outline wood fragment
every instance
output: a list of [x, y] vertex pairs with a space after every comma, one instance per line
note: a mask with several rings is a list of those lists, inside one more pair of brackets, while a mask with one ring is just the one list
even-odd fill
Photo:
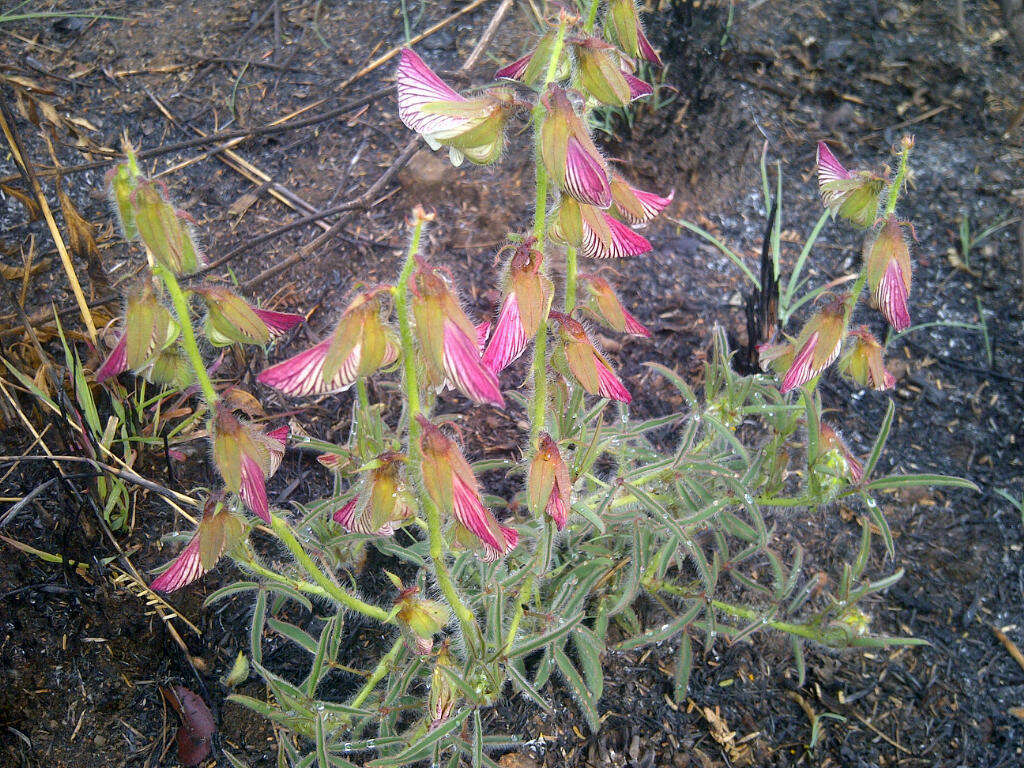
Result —
[[993, 633], [1010, 655], [1017, 663], [1024, 671], [1024, 655], [1013, 641], [999, 628], [992, 626]]

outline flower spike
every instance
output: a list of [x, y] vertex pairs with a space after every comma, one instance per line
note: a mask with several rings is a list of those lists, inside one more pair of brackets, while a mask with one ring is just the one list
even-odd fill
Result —
[[413, 50], [404, 48], [396, 76], [399, 116], [405, 125], [422, 136], [429, 146], [436, 149], [443, 145], [448, 147], [453, 165], [460, 165], [464, 157], [476, 164], [491, 164], [500, 157], [504, 140], [504, 126], [512, 108], [512, 95], [506, 88], [494, 88], [477, 98], [467, 99], [449, 86], [431, 70]]

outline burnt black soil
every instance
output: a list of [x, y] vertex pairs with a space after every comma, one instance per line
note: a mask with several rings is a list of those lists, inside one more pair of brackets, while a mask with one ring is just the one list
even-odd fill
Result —
[[[738, 2], [730, 23], [727, 3], [666, 3], [648, 24], [669, 65], [665, 82], [677, 96], [658, 111], [640, 108], [631, 127], [618, 120], [604, 143], [640, 186], [677, 192], [669, 216], [698, 221], [755, 264], [765, 217], [757, 170], [762, 143], [785, 176], [783, 241], [790, 264], [820, 211], [813, 183], [814, 141], [829, 138], [841, 160], [860, 167], [891, 162], [890, 147], [906, 132], [916, 136], [911, 189], [899, 213], [916, 225], [913, 321], [935, 324], [897, 339], [891, 348], [897, 416], [881, 469], [958, 474], [974, 479], [983, 492], [929, 490], [883, 496], [883, 508], [896, 535], [896, 562], [872, 561], [875, 573], [905, 568], [906, 578], [871, 605], [873, 629], [925, 638], [928, 648], [869, 653], [808, 651], [806, 683], [798, 688], [787, 643], [771, 636], [699, 650], [686, 706], [671, 704], [673, 647], [609, 655], [601, 733], [591, 737], [568, 696], [553, 690], [559, 717], [546, 721], [517, 697], [486, 713], [489, 729], [534, 740], [535, 749], [507, 765], [624, 766], [822, 765], [827, 766], [1008, 766], [1024, 764], [1024, 672], [997, 635], [1024, 647], [1024, 539], [1020, 516], [997, 491], [1023, 496], [1021, 407], [1024, 403], [1023, 230], [1012, 224], [976, 245], [966, 265], [956, 258], [958, 224], [965, 215], [976, 233], [1024, 210], [1024, 133], [1012, 120], [1024, 96], [1021, 61], [992, 1], [959, 3]], [[388, 80], [393, 63], [341, 87], [360, 68], [403, 38], [399, 3], [287, 3], [233, 1], [183, 4], [136, 2], [103, 6], [115, 19], [59, 19], [0, 24], [0, 69], [60, 115], [53, 139], [61, 166], [103, 160], [125, 129], [143, 151], [225, 128], [255, 128], [323, 99], [308, 115], [366, 96], [368, 105], [315, 126], [252, 137], [235, 148], [240, 155], [318, 210], [359, 196], [398, 155], [410, 137], [397, 120]], [[116, 575], [124, 565], [85, 499], [90, 479], [80, 474], [48, 486], [2, 531], [6, 536], [89, 567], [47, 563], [4, 544], [0, 591], [0, 764], [16, 766], [154, 766], [174, 763], [174, 721], [157, 688], [178, 681], [203, 694], [221, 716], [221, 742], [254, 766], [273, 765], [273, 733], [265, 723], [224, 701], [218, 678], [246, 643], [249, 597], [202, 609], [203, 597], [235, 576], [226, 567], [169, 600], [202, 634], [173, 621], [190, 651], [188, 659], [159, 619]], [[436, 208], [426, 250], [458, 275], [468, 303], [482, 316], [493, 309], [492, 263], [506, 231], [524, 228], [531, 196], [529, 171], [514, 152], [496, 169], [454, 169], [425, 151], [330, 240], [254, 290], [269, 307], [312, 313], [309, 323], [271, 353], [277, 359], [310, 343], [329, 327], [352, 283], [391, 280], [405, 238], [403, 220], [415, 202]], [[697, 381], [715, 323], [743, 342], [742, 275], [713, 249], [664, 220], [649, 229], [654, 253], [617, 266], [619, 287], [655, 339], [606, 343], [644, 415], [680, 405], [641, 363], [656, 358]], [[194, 218], [212, 259], [300, 216], [212, 155], [206, 145], [147, 159]], [[45, 226], [4, 190], [0, 238], [5, 266], [17, 267], [34, 236], [37, 260], [52, 261], [28, 283], [26, 312], [33, 317], [73, 303]], [[84, 217], [98, 226], [100, 265], [75, 262], [91, 299], [126, 277], [135, 258], [114, 237], [100, 187], [105, 167], [66, 175], [63, 186]], [[160, 538], [190, 525], [149, 492], [137, 492], [132, 524], [113, 538], [143, 575], [178, 551]], [[832, 374], [824, 382], [825, 401], [855, 451], [865, 454], [886, 408], [886, 395], [857, 392]], [[791, 522], [822, 569], [856, 549], [861, 510], [837, 507]], [[428, 62], [449, 73], [464, 61], [498, 5], [490, 1], [416, 45]], [[318, 436], [340, 439], [348, 426], [349, 395], [297, 404], [260, 391], [270, 413], [286, 413]], [[228, 265], [243, 283], [315, 239], [323, 230], [307, 224], [243, 250]], [[841, 277], [854, 266], [860, 244], [846, 228], [828, 224], [811, 263], [812, 286]], [[271, 487], [280, 502], [312, 500], [325, 491], [325, 475], [308, 455], [290, 454]], [[211, 479], [200, 450], [181, 463], [152, 450], [137, 465], [161, 482], [187, 492]], [[11, 307], [22, 282], [4, 273], [4, 355], [34, 376], [39, 361]], [[519, 414], [477, 409], [457, 417], [496, 436], [474, 454], [513, 452], [520, 441]], [[80, 450], [54, 415], [16, 393], [21, 408], [55, 453]], [[522, 53], [531, 4], [518, 2], [491, 45], [497, 61]], [[18, 498], [55, 476], [46, 464], [22, 463], [1, 483], [4, 499]], [[4, 454], [40, 453], [14, 408], [3, 402]], [[39, 130], [12, 107], [10, 84], [2, 87], [28, 154], [40, 169], [52, 166]], [[412, 31], [424, 30], [463, 4], [409, 2]], [[248, 388], [263, 359], [227, 359], [222, 370]], [[288, 645], [266, 638], [267, 663], [286, 673], [296, 662]], [[353, 666], [363, 665], [358, 650], [380, 639], [358, 626], [347, 637]], [[485, 55], [464, 82], [485, 82], [494, 63]], [[825, 719], [812, 752], [810, 718], [827, 712], [846, 720]], [[52, 180], [43, 178], [51, 204], [58, 208]], [[41, 343], [61, 359], [44, 327]], [[5, 153], [0, 176], [16, 172]]]

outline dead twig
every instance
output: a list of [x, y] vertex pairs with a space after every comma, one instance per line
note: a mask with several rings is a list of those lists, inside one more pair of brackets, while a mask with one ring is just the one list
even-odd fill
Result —
[[1000, 629], [996, 627], [992, 627], [993, 633], [1010, 655], [1018, 664], [1024, 671], [1024, 655], [1012, 640]]

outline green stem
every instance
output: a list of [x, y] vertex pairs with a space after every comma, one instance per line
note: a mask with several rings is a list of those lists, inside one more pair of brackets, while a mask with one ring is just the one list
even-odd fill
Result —
[[394, 666], [404, 647], [404, 641], [400, 636], [394, 643], [386, 655], [382, 657], [366, 682], [351, 701], [348, 706], [357, 708], [362, 705], [376, 686], [388, 673]]
[[[535, 443], [545, 423], [547, 388], [547, 364], [546, 357], [547, 323], [545, 318], [540, 321], [536, 334], [532, 370], [534, 387], [532, 404], [530, 409], [531, 445]], [[539, 101], [533, 110], [535, 146], [536, 191], [533, 230], [536, 245], [542, 256], [546, 255], [546, 214], [548, 179], [547, 172], [542, 159], [540, 139], [545, 110]], [[567, 19], [564, 11], [560, 17], [559, 25], [549, 59], [544, 81], [541, 87], [542, 94], [554, 79], [562, 50], [567, 26]]]
[[320, 586], [306, 581], [287, 577], [263, 566], [256, 560], [255, 553], [246, 549], [244, 557], [236, 557], [237, 562], [245, 569], [257, 575], [302, 592], [330, 600], [331, 595]]
[[576, 306], [577, 282], [578, 267], [577, 258], [577, 251], [575, 247], [569, 246], [566, 251], [566, 273], [565, 296], [565, 314], [570, 315]]
[[908, 171], [908, 160], [911, 149], [913, 145], [912, 140], [904, 138], [900, 152], [898, 171], [893, 183], [890, 187], [887, 201], [883, 218], [887, 218], [894, 213], [897, 202]]
[[369, 414], [370, 410], [370, 404], [368, 394], [368, 390], [365, 378], [361, 377], [357, 379], [357, 395], [360, 408], [364, 414]]
[[[396, 313], [399, 325], [405, 384], [406, 412], [409, 434], [409, 463], [413, 473], [419, 475], [421, 471], [420, 438], [421, 428], [416, 418], [421, 411], [409, 306], [409, 280], [413, 270], [425, 219], [416, 214], [413, 232], [405, 262], [401, 271], [395, 294]], [[468, 643], [481, 636], [475, 617], [459, 596], [446, 564], [439, 510], [428, 494], [419, 494], [419, 500], [426, 519], [430, 555], [433, 562], [439, 587], [459, 621]], [[417, 476], [418, 483], [422, 488], [422, 478]]]
[[174, 275], [168, 268], [154, 262], [152, 266], [152, 272], [161, 279], [167, 290], [172, 302], [181, 332], [182, 344], [196, 377], [206, 403], [211, 413], [219, 398], [208, 374], [195, 338], [187, 300]]
[[327, 594], [329, 598], [354, 611], [381, 622], [390, 624], [395, 622], [394, 616], [383, 609], [360, 600], [331, 581], [313, 561], [303, 548], [286, 522], [278, 516], [271, 514], [271, 526], [273, 531], [292, 554], [307, 573]]
[[593, 31], [596, 21], [597, 12], [600, 4], [600, 0], [592, 0], [588, 10], [587, 16], [584, 27], [584, 31], [589, 35]]

